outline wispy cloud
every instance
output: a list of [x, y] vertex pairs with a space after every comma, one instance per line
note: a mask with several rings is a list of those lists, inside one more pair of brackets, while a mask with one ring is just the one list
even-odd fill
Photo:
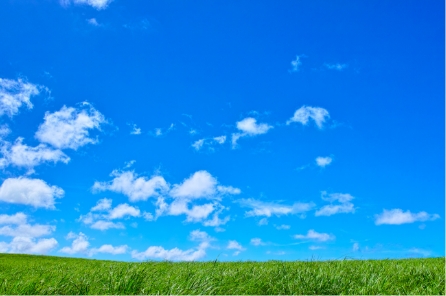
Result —
[[296, 239], [311, 240], [323, 242], [336, 239], [335, 238], [335, 236], [327, 233], [318, 233], [312, 229], [308, 231], [306, 235], [300, 235], [302, 234], [294, 235], [295, 240]]
[[331, 202], [332, 204], [324, 206], [315, 213], [315, 216], [330, 216], [335, 214], [344, 213], [355, 213], [354, 203], [349, 202], [355, 198], [349, 194], [338, 193], [328, 194], [324, 190], [321, 197], [323, 200]]
[[24, 105], [29, 109], [33, 109], [33, 105], [31, 101], [31, 97], [39, 95], [41, 90], [46, 88], [38, 85], [27, 82], [21, 79], [13, 80], [0, 78], [0, 116], [6, 115], [12, 117], [18, 113], [20, 108]]
[[271, 202], [265, 202], [253, 199], [241, 199], [237, 201], [241, 206], [252, 208], [252, 210], [245, 212], [246, 217], [259, 216], [263, 216], [267, 217], [294, 214], [301, 214], [311, 210], [315, 205], [312, 203], [295, 203], [292, 205], [285, 205], [277, 203]]
[[404, 212], [400, 209], [395, 209], [389, 210], [383, 209], [383, 213], [375, 215], [375, 224], [378, 225], [388, 224], [389, 225], [398, 225], [412, 223], [417, 222], [432, 221], [440, 218], [439, 214], [429, 214], [423, 211], [418, 213], [412, 213], [409, 211]]
[[306, 56], [304, 55], [296, 55], [296, 57], [295, 59], [291, 61], [291, 69], [289, 71], [290, 73], [294, 73], [299, 71], [302, 64], [302, 63], [301, 59]]
[[346, 64], [336, 63], [332, 64], [326, 63], [324, 65], [327, 69], [332, 70], [342, 71], [343, 70], [347, 68], [349, 66]]
[[106, 9], [108, 6], [113, 0], [60, 0], [60, 4], [65, 7], [71, 4], [72, 3], [78, 5], [87, 5], [92, 7], [98, 10]]

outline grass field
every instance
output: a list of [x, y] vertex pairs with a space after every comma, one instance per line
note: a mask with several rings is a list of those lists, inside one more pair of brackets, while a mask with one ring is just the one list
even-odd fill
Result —
[[155, 294], [319, 294], [445, 294], [445, 258], [389, 260], [368, 260], [312, 261], [226, 262], [155, 262], [133, 263], [41, 256], [6, 254], [0, 254], [0, 294]]

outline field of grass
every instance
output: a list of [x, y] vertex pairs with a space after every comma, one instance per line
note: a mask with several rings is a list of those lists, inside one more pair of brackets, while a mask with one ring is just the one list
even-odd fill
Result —
[[311, 261], [225, 262], [155, 262], [133, 263], [41, 256], [5, 254], [0, 254], [0, 294], [138, 294], [286, 294], [440, 294], [445, 295], [445, 258], [389, 260], [347, 260], [318, 262]]

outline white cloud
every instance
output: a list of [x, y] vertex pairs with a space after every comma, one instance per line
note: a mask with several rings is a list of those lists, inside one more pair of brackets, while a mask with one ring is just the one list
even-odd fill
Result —
[[327, 195], [327, 192], [323, 191], [321, 198], [326, 201], [333, 202], [337, 202], [340, 204], [335, 204], [327, 205], [315, 212], [315, 216], [330, 216], [335, 214], [344, 213], [354, 213], [355, 209], [354, 204], [349, 202], [355, 198], [349, 194], [335, 193]]
[[10, 117], [14, 116], [19, 112], [19, 108], [26, 104], [27, 109], [32, 109], [33, 105], [30, 99], [31, 97], [39, 94], [42, 87], [29, 83], [25, 82], [21, 79], [13, 80], [0, 78], [0, 116], [6, 115]]
[[256, 119], [251, 117], [249, 117], [237, 122], [237, 129], [238, 129], [248, 135], [258, 135], [267, 133], [269, 129], [273, 128], [273, 127], [265, 123], [259, 124], [256, 123]]
[[265, 243], [259, 238], [253, 238], [250, 240], [250, 244], [254, 245], [255, 246], [262, 246], [267, 244]]
[[252, 199], [242, 199], [238, 201], [242, 206], [253, 208], [244, 214], [249, 217], [252, 216], [261, 216], [270, 217], [274, 215], [277, 216], [302, 213], [306, 212], [310, 210], [314, 207], [314, 203], [296, 203], [292, 205], [282, 205], [277, 203], [269, 202], [264, 202]]
[[41, 207], [50, 209], [54, 209], [55, 199], [63, 197], [64, 191], [60, 188], [56, 186], [49, 186], [45, 181], [38, 179], [30, 179], [21, 177], [23, 178], [7, 178], [0, 187], [0, 201], [9, 203], [29, 205], [36, 207]]
[[236, 256], [242, 251], [247, 250], [241, 246], [238, 242], [234, 240], [230, 240], [228, 243], [227, 247], [225, 248], [230, 249], [237, 250], [232, 254], [235, 256]]
[[71, 232], [67, 235], [67, 239], [74, 239], [72, 243], [71, 247], [66, 247], [62, 248], [59, 252], [70, 254], [74, 254], [81, 253], [87, 254], [90, 244], [86, 235], [81, 232], [77, 235], [72, 232]]
[[330, 118], [329, 112], [326, 109], [318, 107], [312, 107], [302, 106], [302, 107], [295, 111], [294, 116], [287, 121], [286, 124], [288, 125], [294, 122], [298, 122], [304, 125], [308, 125], [309, 119], [313, 119], [317, 126], [321, 129], [326, 119]]
[[131, 132], [129, 133], [132, 135], [140, 135], [141, 133], [141, 128], [138, 128], [136, 124], [133, 124], [133, 128]]
[[218, 181], [208, 172], [203, 170], [196, 172], [188, 178], [183, 181], [183, 183], [174, 185], [170, 193], [171, 196], [177, 198], [209, 198], [213, 197], [218, 194], [240, 194], [240, 189], [229, 186], [224, 186], [218, 185], [217, 187]]
[[191, 145], [195, 150], [199, 151], [197, 150], [199, 150], [203, 147], [204, 141], [206, 139], [201, 139], [196, 141]]
[[291, 61], [291, 67], [292, 67], [290, 71], [291, 72], [298, 72], [301, 65], [302, 65], [301, 58], [304, 57], [303, 55], [299, 56], [300, 55], [296, 55], [296, 59]]
[[294, 238], [297, 239], [305, 239], [318, 241], [322, 242], [335, 239], [335, 236], [325, 233], [319, 233], [311, 229], [311, 230], [307, 231], [309, 232], [305, 235], [294, 235]]
[[87, 22], [92, 25], [97, 27], [100, 26], [100, 25], [95, 18], [90, 18], [92, 19], [87, 19]]
[[162, 176], [155, 176], [148, 180], [146, 177], [139, 177], [132, 171], [126, 171], [120, 172], [116, 170], [110, 175], [116, 177], [110, 182], [95, 182], [93, 186], [93, 191], [103, 191], [107, 190], [124, 194], [129, 197], [130, 201], [134, 202], [142, 200], [146, 200], [150, 197], [157, 197], [161, 193], [166, 191], [170, 188]]
[[398, 225], [417, 222], [420, 221], [426, 221], [435, 220], [441, 217], [437, 214], [429, 214], [423, 211], [418, 213], [412, 213], [409, 211], [404, 212], [400, 209], [396, 209], [388, 210], [384, 209], [382, 214], [375, 215], [375, 224], [378, 225], [386, 224], [393, 225]]
[[223, 135], [223, 136], [214, 137], [213, 140], [219, 144], [224, 144], [226, 140], [226, 136]]
[[105, 211], [111, 209], [112, 201], [113, 200], [105, 198], [100, 200], [99, 200], [96, 205], [90, 210], [91, 212], [96, 211]]
[[325, 63], [324, 66], [328, 69], [332, 70], [336, 70], [341, 71], [348, 67], [348, 65], [346, 64], [334, 63], [336, 64], [329, 64]]
[[124, 203], [119, 205], [110, 211], [109, 215], [109, 219], [117, 219], [122, 218], [126, 216], [139, 217], [140, 215], [140, 210], [137, 208], [127, 205], [129, 204]]
[[114, 255], [123, 254], [127, 253], [127, 252], [129, 248], [127, 245], [123, 245], [115, 247], [109, 244], [104, 244], [106, 245], [103, 245], [99, 248], [93, 248], [89, 251], [89, 255], [91, 256], [97, 253], [106, 253]]
[[413, 254], [422, 255], [423, 257], [427, 257], [431, 255], [432, 252], [431, 251], [417, 248], [412, 248], [408, 250], [408, 253]]
[[320, 246], [310, 245], [312, 246], [309, 246], [310, 251], [311, 250], [316, 250], [323, 249], [326, 247]]
[[32, 147], [22, 144], [23, 138], [18, 138], [12, 146], [9, 142], [5, 142], [1, 148], [1, 152], [4, 157], [1, 162], [5, 165], [11, 164], [16, 166], [32, 168], [36, 166], [45, 162], [51, 162], [55, 163], [60, 161], [66, 164], [70, 161], [70, 158], [64, 153], [61, 150], [49, 148], [44, 144], [40, 144], [36, 147]]
[[352, 249], [353, 252], [355, 252], [359, 251], [360, 247], [359, 249], [359, 243], [354, 243]]
[[209, 242], [216, 240], [216, 239], [210, 236], [206, 232], [198, 230], [195, 230], [191, 232], [189, 238], [192, 241]]
[[58, 242], [53, 238], [45, 239], [41, 239], [37, 240], [31, 237], [20, 237], [18, 236], [13, 238], [13, 239], [10, 243], [0, 242], [0, 252], [5, 253], [14, 253], [37, 254], [46, 254], [57, 246]]
[[291, 227], [292, 226], [283, 224], [281, 225], [276, 226], [275, 225], [276, 229], [281, 230], [287, 230], [291, 228]]
[[106, 9], [107, 7], [113, 0], [60, 0], [61, 5], [66, 6], [67, 6], [71, 3], [77, 4], [80, 5], [88, 5], [98, 10]]
[[316, 160], [315, 159], [317, 165], [321, 167], [324, 167], [330, 164], [331, 164], [332, 160], [332, 158], [330, 157], [317, 157]]
[[59, 149], [64, 149], [68, 148], [76, 150], [78, 148], [87, 144], [96, 144], [98, 141], [89, 137], [89, 130], [94, 129], [100, 129], [100, 125], [106, 122], [105, 117], [88, 103], [84, 102], [83, 105], [84, 109], [77, 109], [70, 107], [63, 106], [60, 111], [52, 113], [46, 112], [44, 118], [44, 123], [40, 125], [35, 135], [36, 138], [41, 142], [50, 144]]
[[167, 250], [160, 246], [150, 246], [146, 251], [142, 252], [137, 252], [135, 249], [131, 254], [132, 258], [139, 260], [145, 260], [149, 258], [166, 260], [173, 261], [194, 261], [203, 258], [206, 254], [205, 250], [200, 248], [196, 249], [189, 249], [184, 251], [180, 249], [176, 248], [171, 249]]
[[347, 193], [348, 194], [339, 193], [327, 194], [327, 192], [326, 191], [322, 191], [321, 194], [321, 198], [326, 201], [333, 202], [338, 201], [336, 202], [344, 203], [348, 202], [354, 199], [355, 198], [351, 195]]
[[193, 241], [197, 241], [201, 242], [197, 248], [189, 249], [184, 251], [180, 249], [176, 248], [171, 249], [167, 250], [160, 246], [152, 246], [148, 248], [143, 252], [139, 252], [135, 250], [131, 253], [132, 258], [140, 260], [145, 260], [149, 258], [168, 260], [177, 261], [194, 261], [203, 258], [206, 254], [206, 249], [210, 246], [210, 242], [216, 239], [211, 237], [205, 232], [199, 230], [195, 230], [190, 233], [189, 239]]
[[2, 236], [23, 237], [27, 237], [31, 238], [43, 236], [51, 234], [56, 229], [55, 226], [37, 224], [31, 225], [27, 223], [27, 215], [21, 212], [11, 215], [4, 214], [0, 215], [0, 225], [3, 224], [7, 226], [0, 227], [0, 235]]
[[11, 131], [8, 125], [6, 124], [2, 124], [4, 125], [0, 125], [0, 140], [4, 138], [9, 134], [10, 134]]
[[257, 123], [256, 119], [251, 117], [248, 117], [236, 123], [237, 127], [237, 129], [241, 131], [243, 133], [233, 133], [232, 136], [232, 148], [235, 148], [237, 146], [237, 142], [239, 138], [247, 136], [254, 136], [267, 133], [269, 129], [273, 128], [274, 127], [264, 123], [258, 124]]
[[269, 222], [267, 218], [262, 218], [258, 223], [259, 227], [260, 226], [268, 225]]
[[[219, 217], [221, 210], [219, 211], [214, 213], [212, 219], [204, 221], [203, 224], [204, 226], [217, 227], [218, 227], [225, 224], [230, 220], [230, 216], [226, 216], [225, 218], [221, 219]], [[221, 228], [217, 228], [220, 229], [221, 231]]]
[[15, 227], [6, 226], [0, 227], [0, 235], [6, 236], [19, 237], [38, 237], [48, 235], [52, 233], [55, 229], [55, 226], [35, 224], [36, 225], [22, 224]]
[[58, 251], [60, 252], [70, 254], [77, 254], [81, 253], [90, 256], [92, 256], [98, 253], [106, 253], [114, 255], [123, 254], [127, 253], [129, 248], [127, 245], [123, 245], [115, 247], [109, 244], [105, 244], [98, 248], [89, 248], [90, 244], [86, 235], [81, 232], [77, 234], [70, 232], [66, 237], [67, 240], [73, 240], [71, 247], [65, 247]]
[[335, 214], [344, 213], [354, 213], [355, 211], [354, 205], [351, 203], [343, 203], [345, 204], [335, 205], [327, 205], [321, 208], [320, 210], [316, 211], [315, 216], [330, 216]]
[[25, 224], [27, 220], [27, 216], [24, 213], [20, 212], [13, 215], [1, 214], [0, 217], [0, 225], [3, 224], [12, 224], [16, 225]]

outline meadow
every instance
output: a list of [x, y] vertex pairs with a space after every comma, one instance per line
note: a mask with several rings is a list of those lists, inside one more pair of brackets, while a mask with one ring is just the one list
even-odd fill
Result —
[[445, 295], [445, 258], [408, 259], [390, 260], [285, 261], [248, 262], [170, 262], [166, 261], [158, 262], [153, 261], [136, 263], [82, 259], [46, 256], [10, 254], [0, 254], [0, 294], [28, 295], [49, 294], [178, 294], [252, 294], [365, 294], [414, 294]]

